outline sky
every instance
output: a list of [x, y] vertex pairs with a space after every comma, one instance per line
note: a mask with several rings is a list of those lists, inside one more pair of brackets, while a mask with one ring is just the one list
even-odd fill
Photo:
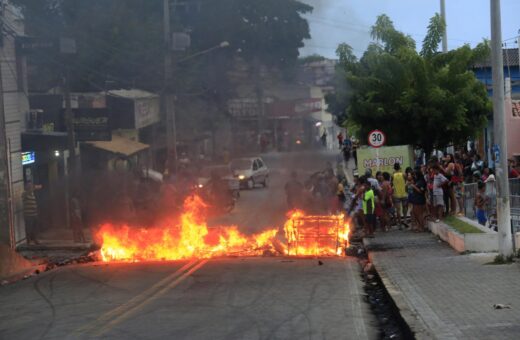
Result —
[[[300, 0], [313, 6], [314, 10], [312, 14], [305, 16], [309, 21], [312, 38], [305, 42], [306, 47], [301, 50], [302, 56], [313, 54], [319, 54], [329, 58], [335, 58], [335, 49], [339, 43], [345, 42], [352, 46], [358, 56], [362, 54], [371, 40], [369, 32], [378, 15], [387, 14], [392, 20], [397, 29], [410, 35], [415, 39], [419, 49], [426, 32], [429, 20], [436, 12], [440, 12], [440, 0]], [[448, 44], [449, 49], [456, 48], [466, 43], [474, 46], [485, 38], [490, 38], [490, 0], [446, 0]], [[502, 0], [502, 36], [506, 47], [511, 48], [518, 46], [516, 42], [520, 25], [520, 0]]]

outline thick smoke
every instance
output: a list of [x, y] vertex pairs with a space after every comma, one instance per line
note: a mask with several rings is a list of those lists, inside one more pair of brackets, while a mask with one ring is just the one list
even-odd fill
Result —
[[[331, 58], [335, 58], [335, 52], [336, 48], [339, 43], [346, 42], [354, 48], [356, 54], [361, 55], [370, 41], [369, 29], [373, 22], [369, 22], [361, 18], [366, 11], [372, 9], [374, 4], [369, 1], [307, 0], [300, 0], [314, 7], [313, 13], [307, 16], [310, 26], [312, 38], [306, 42], [306, 46], [300, 51], [302, 56], [314, 54], [319, 54]], [[386, 7], [381, 5], [387, 1], [378, 2], [378, 7]]]

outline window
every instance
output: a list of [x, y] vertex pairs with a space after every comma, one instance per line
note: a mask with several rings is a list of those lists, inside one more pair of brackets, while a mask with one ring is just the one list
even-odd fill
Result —
[[257, 171], [259, 168], [257, 160], [255, 160], [253, 164], [253, 171]]
[[257, 160], [258, 166], [258, 168], [263, 168], [264, 166], [263, 162], [261, 162], [263, 161], [259, 159]]

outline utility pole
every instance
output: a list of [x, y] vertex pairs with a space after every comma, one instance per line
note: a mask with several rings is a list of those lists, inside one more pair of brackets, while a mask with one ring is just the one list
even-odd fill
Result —
[[443, 20], [445, 24], [445, 27], [443, 35], [442, 46], [443, 53], [449, 52], [448, 51], [447, 31], [447, 22], [446, 11], [445, 0], [440, 0], [441, 13], [441, 17]]
[[69, 78], [69, 70], [67, 65], [66, 68], [63, 80], [63, 90], [65, 105], [65, 118], [67, 130], [68, 157], [68, 162], [65, 154], [63, 155], [65, 162], [66, 181], [65, 182], [66, 187], [65, 190], [65, 207], [66, 225], [69, 230], [71, 227], [70, 204], [72, 190], [76, 173], [76, 158], [75, 145], [74, 122], [74, 114], [72, 110]]
[[170, 22], [170, 0], [163, 0], [163, 24], [165, 49], [164, 60], [164, 79], [162, 99], [166, 118], [167, 153], [166, 169], [170, 174], [177, 172], [177, 152], [176, 123], [174, 101], [174, 96], [172, 92], [173, 71], [172, 36]]
[[518, 30], [517, 44], [518, 44], [519, 60], [518, 60], [519, 62], [519, 66], [520, 64], [520, 30]]
[[495, 163], [497, 186], [497, 213], [498, 233], [499, 251], [502, 256], [512, 256], [513, 250], [510, 210], [510, 199], [507, 157], [507, 134], [505, 118], [504, 91], [504, 75], [501, 24], [501, 9], [500, 0], [490, 0], [491, 8], [491, 38], [492, 60], [493, 104], [494, 136]]
[[[0, 229], [0, 244], [5, 244], [14, 247], [12, 243], [11, 237], [13, 225], [12, 224], [11, 211], [12, 213], [11, 204], [10, 176], [8, 156], [9, 156], [5, 120], [3, 81], [2, 71], [0, 67]], [[3, 9], [4, 3], [0, 1], [0, 23], [2, 23], [4, 13]], [[0, 66], [5, 61], [0, 60]], [[4, 35], [2, 31], [0, 31], [0, 35]]]

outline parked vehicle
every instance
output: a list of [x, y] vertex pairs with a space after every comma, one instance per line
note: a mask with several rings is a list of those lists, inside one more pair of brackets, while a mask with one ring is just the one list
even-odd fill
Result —
[[230, 166], [233, 173], [235, 177], [239, 179], [241, 188], [253, 189], [256, 185], [260, 184], [265, 187], [269, 186], [268, 185], [269, 175], [269, 170], [262, 159], [259, 157], [253, 157], [249, 158], [244, 158], [236, 159], [232, 161]]

